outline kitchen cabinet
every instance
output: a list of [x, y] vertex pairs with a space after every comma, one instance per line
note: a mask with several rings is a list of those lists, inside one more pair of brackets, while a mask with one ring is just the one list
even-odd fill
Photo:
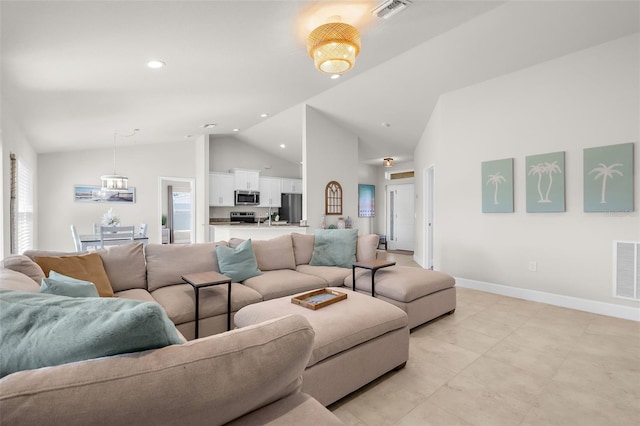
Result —
[[232, 170], [234, 177], [234, 189], [238, 190], [242, 190], [259, 191], [259, 171], [252, 170], [238, 169], [234, 169]]
[[209, 206], [234, 206], [234, 185], [235, 179], [233, 174], [229, 173], [209, 173]]
[[263, 177], [259, 179], [260, 201], [259, 207], [281, 207], [281, 179], [272, 177]]
[[302, 179], [281, 178], [282, 184], [281, 193], [293, 193], [302, 194], [303, 191], [302, 186]]

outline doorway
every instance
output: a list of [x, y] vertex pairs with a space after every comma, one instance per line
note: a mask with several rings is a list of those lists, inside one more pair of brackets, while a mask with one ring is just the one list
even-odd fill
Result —
[[164, 177], [159, 177], [159, 184], [160, 204], [159, 209], [160, 213], [158, 216], [161, 221], [160, 225], [161, 230], [160, 241], [167, 244], [187, 244], [195, 242], [195, 180], [188, 178]]
[[423, 225], [424, 234], [423, 238], [424, 244], [422, 266], [427, 269], [434, 269], [434, 225], [434, 166], [430, 166], [424, 170], [424, 207], [423, 205], [424, 219]]
[[387, 242], [389, 250], [393, 250], [414, 251], [414, 183], [410, 184], [392, 185], [388, 185], [386, 190], [387, 222], [386, 226], [387, 232]]

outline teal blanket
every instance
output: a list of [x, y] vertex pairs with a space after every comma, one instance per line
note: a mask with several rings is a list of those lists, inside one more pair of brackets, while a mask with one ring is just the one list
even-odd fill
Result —
[[19, 371], [113, 355], [152, 349], [183, 342], [162, 307], [155, 303], [113, 298], [76, 298], [46, 294], [0, 290], [0, 377]]

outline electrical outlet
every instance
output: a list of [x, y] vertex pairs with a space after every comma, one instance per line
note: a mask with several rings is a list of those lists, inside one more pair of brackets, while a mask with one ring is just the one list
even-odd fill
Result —
[[536, 272], [537, 270], [537, 262], [535, 261], [529, 261], [528, 266], [528, 270], [532, 272]]

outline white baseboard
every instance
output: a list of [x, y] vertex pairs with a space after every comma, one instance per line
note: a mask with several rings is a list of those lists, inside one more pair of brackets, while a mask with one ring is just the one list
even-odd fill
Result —
[[640, 322], [640, 309], [638, 308], [624, 306], [561, 295], [527, 289], [512, 287], [496, 284], [461, 278], [456, 278], [456, 286], [478, 290], [501, 295], [568, 308], [624, 319], [636, 321]]

